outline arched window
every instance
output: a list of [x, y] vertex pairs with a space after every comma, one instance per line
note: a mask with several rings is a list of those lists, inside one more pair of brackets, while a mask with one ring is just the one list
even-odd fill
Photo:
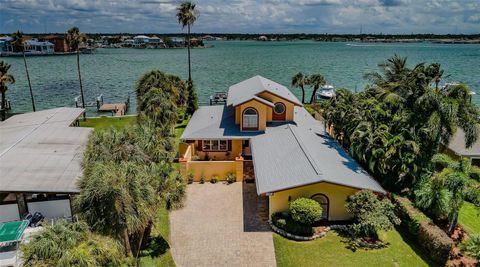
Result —
[[243, 129], [248, 130], [258, 130], [258, 112], [253, 108], [248, 108], [244, 110], [243, 115], [243, 126], [242, 124]]
[[329, 204], [329, 200], [327, 196], [323, 194], [315, 194], [310, 198], [318, 202], [322, 208], [322, 219], [327, 220], [328, 220]]

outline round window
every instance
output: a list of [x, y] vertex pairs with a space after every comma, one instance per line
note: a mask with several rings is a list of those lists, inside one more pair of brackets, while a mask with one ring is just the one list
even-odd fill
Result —
[[276, 103], [274, 107], [274, 112], [277, 114], [282, 114], [286, 111], [284, 110], [286, 109], [284, 104], [282, 103]]

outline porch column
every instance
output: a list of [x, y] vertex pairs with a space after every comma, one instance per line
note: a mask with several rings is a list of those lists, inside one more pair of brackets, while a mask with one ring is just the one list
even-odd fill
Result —
[[243, 181], [243, 176], [244, 160], [242, 156], [239, 156], [235, 158], [236, 172], [236, 181], [239, 182]]
[[23, 219], [23, 215], [24, 217], [28, 212], [28, 208], [27, 203], [25, 197], [26, 196], [22, 193], [17, 193], [16, 196], [19, 213], [21, 219]]
[[187, 159], [183, 158], [179, 158], [179, 162], [180, 166], [179, 171], [180, 169], [180, 174], [184, 177], [186, 177], [187, 173]]

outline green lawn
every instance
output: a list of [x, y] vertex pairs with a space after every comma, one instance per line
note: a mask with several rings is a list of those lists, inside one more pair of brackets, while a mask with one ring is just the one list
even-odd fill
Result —
[[170, 252], [170, 248], [168, 242], [170, 232], [169, 227], [169, 215], [168, 211], [163, 207], [158, 213], [151, 235], [152, 239], [147, 249], [142, 250], [140, 258], [140, 266], [146, 266], [150, 267], [157, 266], [176, 266], [172, 256]]
[[87, 118], [87, 120], [86, 121], [80, 120], [80, 126], [83, 127], [92, 127], [97, 130], [100, 130], [105, 129], [110, 127], [119, 128], [125, 127], [127, 125], [136, 121], [136, 116], [111, 117], [103, 116], [101, 117], [91, 118]]
[[314, 266], [340, 266], [344, 267], [353, 266], [435, 266], [434, 264], [422, 257], [422, 252], [409, 238], [405, 237], [395, 230], [386, 233], [382, 233], [381, 238], [390, 243], [388, 247], [376, 250], [367, 250], [359, 249], [355, 251], [348, 248], [347, 239], [340, 236], [334, 231], [329, 232], [325, 237], [313, 241], [303, 242], [298, 242], [289, 240], [277, 234], [273, 234], [277, 264], [279, 267]]
[[471, 234], [480, 234], [480, 208], [471, 203], [465, 201], [460, 211], [459, 218], [459, 223], [464, 226], [467, 231]]

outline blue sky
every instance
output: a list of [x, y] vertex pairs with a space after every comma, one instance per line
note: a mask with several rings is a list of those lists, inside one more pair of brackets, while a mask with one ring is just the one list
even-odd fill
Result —
[[[194, 32], [239, 33], [359, 33], [361, 26], [364, 33], [480, 33], [480, 0], [264, 0], [196, 0], [200, 16], [193, 29]], [[180, 1], [156, 0], [0, 0], [0, 32], [7, 33], [19, 29], [25, 32], [64, 32], [73, 25], [79, 26], [83, 32], [125, 32], [138, 33], [165, 32], [172, 33], [182, 31], [175, 19], [175, 9]]]

